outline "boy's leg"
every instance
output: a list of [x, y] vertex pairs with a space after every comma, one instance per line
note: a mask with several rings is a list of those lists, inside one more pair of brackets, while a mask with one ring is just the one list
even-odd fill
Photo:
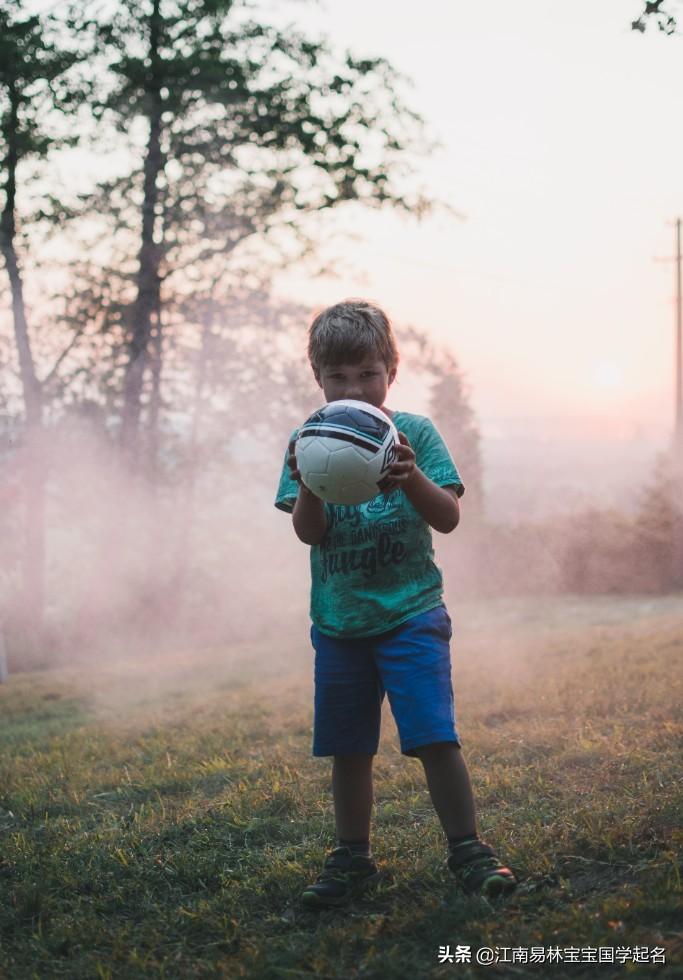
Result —
[[448, 866], [455, 874], [464, 890], [469, 894], [477, 893], [490, 897], [507, 894], [517, 886], [515, 874], [499, 860], [490, 846], [480, 840], [477, 833], [474, 803], [469, 774], [460, 747], [452, 743], [435, 743], [417, 748], [413, 751], [422, 761], [432, 801], [449, 843]]
[[480, 840], [477, 833], [474, 802], [468, 770], [459, 746], [452, 743], [436, 743], [416, 748], [414, 752], [422, 761], [432, 801], [449, 843], [448, 866], [455, 874], [464, 890], [470, 894], [479, 893], [489, 897], [507, 894], [517, 886], [515, 874], [499, 860], [490, 846]]
[[334, 757], [332, 781], [338, 846], [328, 855], [321, 873], [315, 882], [305, 888], [301, 900], [311, 908], [333, 907], [347, 904], [353, 897], [378, 880], [380, 874], [374, 861], [370, 855], [369, 840], [371, 812], [373, 797], [372, 774], [373, 755], [355, 753]]
[[332, 781], [337, 839], [341, 842], [369, 842], [371, 815], [373, 799], [373, 784], [372, 777], [373, 755], [353, 754], [334, 756]]
[[437, 743], [416, 748], [414, 752], [422, 762], [431, 798], [444, 831], [449, 841], [470, 836], [477, 836], [474, 800], [469, 774], [461, 749], [456, 743]]
[[314, 756], [333, 756], [332, 782], [337, 840], [337, 846], [327, 855], [322, 871], [314, 882], [304, 889], [302, 900], [308, 907], [317, 908], [345, 905], [358, 893], [379, 879], [379, 871], [369, 852], [369, 836], [373, 796], [372, 773], [373, 757], [378, 748], [383, 691], [370, 650], [364, 641], [330, 637], [312, 627], [311, 636], [316, 651], [315, 676]]
[[465, 892], [491, 896], [511, 891], [516, 885], [516, 878], [510, 869], [503, 866], [490, 847], [477, 837], [473, 796], [468, 771], [459, 747], [459, 739], [455, 726], [449, 643], [451, 636], [450, 617], [441, 605], [408, 621], [398, 628], [375, 639], [375, 655], [383, 685], [388, 694], [401, 739], [402, 750], [405, 754], [419, 756], [423, 763], [428, 785], [436, 811], [449, 842], [448, 866], [456, 874]]

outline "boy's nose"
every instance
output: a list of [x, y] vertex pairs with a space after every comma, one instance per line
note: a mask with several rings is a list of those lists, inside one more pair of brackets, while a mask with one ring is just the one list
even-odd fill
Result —
[[345, 397], [351, 399], [361, 399], [363, 392], [362, 386], [360, 382], [352, 382], [347, 385], [345, 392]]

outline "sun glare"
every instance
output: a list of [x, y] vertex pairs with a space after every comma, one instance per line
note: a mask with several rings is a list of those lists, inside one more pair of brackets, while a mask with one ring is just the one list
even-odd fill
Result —
[[595, 385], [601, 389], [606, 390], [614, 390], [620, 387], [623, 381], [623, 374], [620, 366], [612, 362], [600, 362], [593, 367], [592, 376]]

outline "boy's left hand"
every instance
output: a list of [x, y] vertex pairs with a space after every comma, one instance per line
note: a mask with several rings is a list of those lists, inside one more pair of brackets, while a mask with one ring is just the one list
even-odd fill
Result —
[[396, 489], [405, 489], [406, 485], [415, 474], [417, 470], [415, 453], [411, 446], [407, 437], [403, 432], [398, 432], [400, 442], [395, 447], [396, 459], [391, 465], [381, 485], [383, 493], [388, 493]]

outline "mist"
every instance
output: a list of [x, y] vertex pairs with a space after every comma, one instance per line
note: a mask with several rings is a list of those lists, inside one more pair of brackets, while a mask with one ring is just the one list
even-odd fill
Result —
[[[10, 672], [73, 668], [73, 680], [86, 691], [90, 685], [104, 711], [108, 694], [120, 715], [146, 697], [165, 697], [181, 683], [198, 684], [207, 695], [220, 680], [236, 684], [241, 676], [296, 677], [305, 685], [311, 654], [307, 633], [309, 549], [294, 536], [290, 517], [274, 509], [273, 500], [291, 430], [321, 402], [303, 355], [306, 319], [303, 307], [294, 327], [279, 321], [289, 340], [276, 363], [277, 376], [263, 370], [262, 306], [254, 299], [251, 342], [242, 341], [240, 394], [229, 394], [220, 380], [228, 369], [225, 349], [218, 347], [204, 372], [217, 381], [203, 392], [199, 418], [196, 403], [187, 399], [185, 414], [177, 403], [160, 424], [158, 465], [132, 465], [118, 443], [115, 421], [92, 406], [61, 409], [48, 422], [39, 443], [25, 444], [16, 425], [6, 420], [2, 472], [3, 576], [1, 582], [2, 631]], [[422, 399], [447, 440], [466, 487], [460, 526], [450, 535], [433, 534], [437, 561], [444, 571], [447, 599], [467, 632], [496, 633], [502, 617], [530, 627], [529, 611], [541, 603], [546, 612], [537, 625], [552, 628], [552, 609], [566, 628], [592, 608], [608, 618], [646, 615], [648, 609], [674, 610], [677, 600], [675, 529], [681, 513], [675, 473], [670, 457], [657, 458], [622, 510], [582, 504], [532, 520], [501, 520], [487, 497], [487, 474], [475, 417], [466, 411], [470, 395], [456, 360], [433, 348], [416, 328], [398, 328], [405, 353], [400, 372], [422, 380]], [[37, 519], [45, 520], [42, 623], [35, 622], [25, 544]], [[35, 473], [45, 474], [45, 508], [40, 514], [32, 514], [30, 480]], [[521, 498], [532, 490], [532, 475], [516, 489]], [[510, 649], [506, 655], [521, 670], [520, 649]], [[191, 390], [191, 374], [181, 384]]]

